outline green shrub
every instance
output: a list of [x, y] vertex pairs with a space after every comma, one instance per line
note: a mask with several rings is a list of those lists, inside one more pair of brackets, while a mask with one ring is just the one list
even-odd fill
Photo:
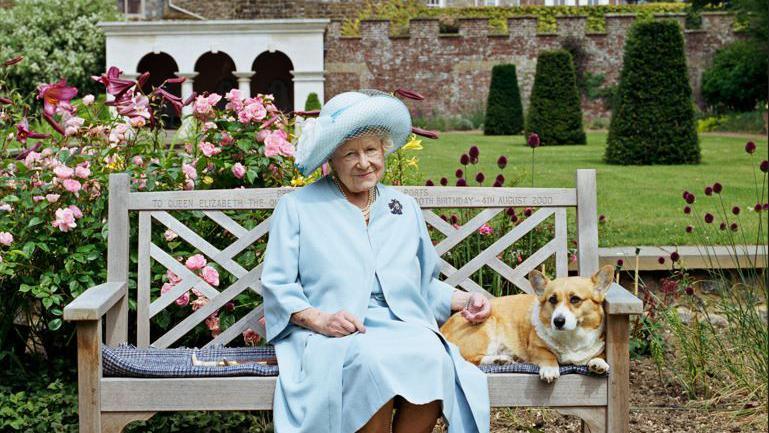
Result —
[[99, 21], [116, 19], [116, 2], [108, 0], [17, 0], [11, 8], [6, 9], [0, 8], [0, 55], [0, 61], [20, 55], [24, 56], [25, 60], [10, 71], [8, 79], [9, 87], [18, 89], [24, 94], [31, 92], [41, 83], [57, 80], [61, 77], [66, 77], [69, 84], [79, 88], [82, 94], [95, 93], [99, 86], [89, 77], [96, 72], [103, 70], [105, 62], [105, 40], [103, 32], [95, 25]]
[[540, 137], [542, 145], [586, 144], [586, 136], [583, 129], [581, 105], [576, 83], [575, 72], [571, 56], [567, 50], [561, 50], [544, 51], [539, 54], [530, 102], [526, 127], [527, 135], [535, 131]]
[[764, 111], [753, 111], [741, 113], [729, 113], [722, 115], [704, 117], [698, 120], [698, 132], [734, 132], [741, 133], [760, 134], [765, 131], [763, 115]]
[[321, 104], [319, 100], [318, 96], [315, 92], [311, 92], [308, 96], [305, 105], [304, 109], [307, 111], [320, 110], [321, 108]]
[[694, 112], [683, 44], [683, 37], [679, 26], [673, 19], [653, 22], [639, 22], [632, 25], [625, 47], [623, 65], [608, 134], [605, 161], [614, 164], [669, 164], [698, 163], [700, 159], [700, 150], [694, 118]]
[[714, 57], [712, 66], [703, 72], [701, 89], [702, 95], [706, 102], [718, 111], [728, 110], [743, 111], [752, 111], [758, 103], [766, 102], [768, 93], [767, 80], [768, 61], [759, 44], [755, 42], [742, 40], [734, 42], [718, 50]]
[[487, 100], [486, 115], [484, 123], [484, 135], [508, 135], [519, 134], [524, 128], [523, 111], [517, 79], [516, 68], [514, 64], [502, 64], [493, 66], [489, 92]]

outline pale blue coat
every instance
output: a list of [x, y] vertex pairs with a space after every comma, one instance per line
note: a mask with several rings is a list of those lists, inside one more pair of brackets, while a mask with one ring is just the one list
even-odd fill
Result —
[[[457, 347], [443, 338], [438, 328], [450, 315], [450, 301], [453, 288], [437, 279], [440, 267], [439, 257], [431, 241], [419, 206], [413, 198], [381, 183], [377, 184], [379, 194], [372, 207], [369, 225], [365, 224], [361, 211], [342, 195], [328, 175], [313, 183], [281, 197], [273, 213], [261, 277], [266, 321], [267, 342], [275, 345], [280, 372], [274, 397], [273, 415], [276, 433], [352, 433], [363, 425], [384, 403], [398, 393], [417, 405], [437, 399], [443, 400], [442, 411], [451, 433], [489, 433], [490, 409], [486, 376], [476, 367], [462, 358]], [[289, 322], [291, 314], [312, 306], [331, 313], [344, 309], [364, 321], [368, 331], [337, 338], [316, 333]], [[382, 292], [376, 297], [382, 302], [372, 302], [372, 292]]]

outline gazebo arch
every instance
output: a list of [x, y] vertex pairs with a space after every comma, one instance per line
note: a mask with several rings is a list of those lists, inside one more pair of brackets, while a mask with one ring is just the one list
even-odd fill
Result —
[[[150, 93], [153, 87], [158, 87], [166, 80], [170, 78], [175, 78], [179, 68], [173, 57], [167, 53], [163, 52], [147, 54], [140, 59], [136, 67], [136, 71], [139, 75], [145, 72], [151, 73], [149, 79], [143, 86], [142, 91], [146, 94]], [[176, 128], [181, 124], [179, 116], [170, 104], [165, 104], [163, 113], [166, 117], [166, 127]], [[177, 83], [170, 83], [164, 87], [166, 91], [176, 96], [181, 97], [181, 85]]]
[[[275, 105], [282, 111], [287, 112], [295, 109], [294, 104], [294, 86], [291, 72], [293, 69], [293, 64], [291, 60], [285, 53], [278, 51], [270, 52], [265, 50], [255, 58], [251, 69], [255, 72], [251, 80], [251, 94], [256, 95], [257, 93], [268, 94], [272, 94], [275, 99]], [[303, 109], [304, 106], [296, 108]]]

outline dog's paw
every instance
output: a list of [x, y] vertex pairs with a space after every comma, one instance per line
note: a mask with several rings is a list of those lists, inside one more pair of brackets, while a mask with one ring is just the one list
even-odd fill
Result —
[[587, 366], [589, 371], [596, 374], [604, 374], [608, 372], [610, 368], [608, 364], [604, 359], [600, 358], [593, 358], [588, 362]]
[[553, 367], [549, 366], [541, 366], [539, 371], [539, 375], [542, 380], [548, 383], [552, 383], [555, 380], [560, 377], [560, 368], [557, 366]]

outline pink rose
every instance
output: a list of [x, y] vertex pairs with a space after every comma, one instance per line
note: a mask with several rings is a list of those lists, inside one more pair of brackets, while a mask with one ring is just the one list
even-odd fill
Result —
[[70, 168], [65, 165], [59, 165], [53, 169], [54, 174], [57, 178], [62, 179], [68, 179], [72, 177], [74, 173], [74, 170]]
[[206, 325], [212, 333], [213, 336], [216, 336], [221, 332], [220, 327], [219, 321], [219, 317], [212, 314], [212, 315], [208, 317], [205, 321]]
[[238, 111], [242, 110], [243, 106], [243, 98], [239, 90], [240, 89], [232, 89], [224, 96], [229, 102], [226, 104], [225, 109], [234, 111]]
[[90, 176], [91, 172], [87, 161], [86, 163], [80, 164], [75, 168], [74, 173], [76, 177], [83, 179], [85, 179]]
[[199, 297], [190, 303], [191, 307], [193, 311], [196, 311], [206, 305], [209, 301], [207, 297], [203, 296], [199, 296]]
[[186, 190], [193, 190], [195, 187], [195, 183], [193, 180], [189, 179], [186, 179], [183, 185], [183, 189]]
[[0, 244], [7, 246], [9, 246], [14, 240], [14, 239], [11, 233], [5, 232], [0, 232]]
[[206, 157], [210, 157], [219, 154], [221, 151], [221, 149], [216, 147], [215, 145], [209, 142], [203, 141], [198, 144], [199, 149]]
[[257, 132], [256, 136], [256, 140], [260, 142], [264, 142], [267, 137], [272, 133], [269, 129], [262, 129]]
[[167, 282], [163, 284], [161, 288], [161, 294], [164, 294], [172, 290], [175, 285], [168, 282]]
[[45, 197], [48, 202], [50, 203], [54, 203], [58, 201], [60, 197], [60, 195], [58, 194], [47, 194]]
[[241, 163], [237, 163], [233, 165], [232, 170], [233, 175], [238, 179], [242, 179], [245, 175], [246, 173], [246, 169]]
[[182, 165], [182, 171], [186, 178], [192, 180], [198, 179], [197, 178], [197, 172], [194, 166], [190, 164], [184, 163]]
[[75, 222], [75, 217], [72, 211], [68, 208], [60, 208], [55, 211], [55, 215], [56, 219], [51, 224], [58, 229], [63, 232], [67, 232], [72, 229], [77, 227], [77, 224]]
[[86, 94], [82, 99], [82, 101], [83, 105], [88, 106], [92, 105], [94, 103], [95, 99], [94, 95], [90, 94]]
[[63, 185], [66, 190], [72, 193], [77, 193], [82, 187], [81, 183], [79, 181], [72, 179], [66, 179], [63, 181]]
[[189, 303], [190, 299], [190, 295], [188, 291], [175, 300], [175, 303], [179, 306], [185, 306]]
[[73, 214], [76, 219], [79, 219], [83, 217], [83, 214], [81, 210], [75, 205], [72, 205], [68, 206], [68, 208]]
[[230, 145], [234, 143], [234, 139], [231, 135], [226, 132], [221, 133], [220, 145], [224, 147], [225, 147]]
[[32, 197], [34, 202], [38, 202], [44, 200], [45, 200], [45, 196], [40, 195], [36, 195]]
[[260, 341], [261, 337], [257, 332], [250, 328], [242, 333], [245, 345], [254, 346], [258, 345], [259, 341]]
[[139, 155], [137, 155], [132, 158], [133, 165], [134, 164], [138, 166], [143, 166], [143, 162], [144, 164], [142, 157]]
[[493, 233], [493, 228], [487, 224], [484, 223], [480, 228], [479, 227], [478, 233], [482, 235], [489, 235]]
[[293, 145], [287, 141], [287, 135], [285, 131], [277, 130], [269, 134], [264, 140], [265, 146], [265, 156], [270, 157], [277, 155], [288, 156], [292, 156], [294, 151]]
[[206, 266], [207, 262], [203, 255], [197, 254], [190, 257], [186, 260], [185, 265], [188, 269], [193, 270], [198, 270], [203, 268]]
[[206, 96], [198, 95], [193, 104], [193, 113], [198, 119], [205, 120], [213, 116], [214, 112], [213, 110], [214, 106], [218, 103], [222, 96], [215, 93], [213, 93]]
[[173, 272], [169, 270], [167, 270], [166, 276], [171, 284], [175, 285], [182, 281], [182, 279]]
[[217, 271], [213, 268], [209, 266], [205, 266], [200, 273], [205, 281], [213, 286], [219, 286], [219, 275]]
[[169, 242], [172, 241], [178, 237], [178, 235], [174, 232], [171, 230], [169, 229], [164, 232], [164, 239]]

